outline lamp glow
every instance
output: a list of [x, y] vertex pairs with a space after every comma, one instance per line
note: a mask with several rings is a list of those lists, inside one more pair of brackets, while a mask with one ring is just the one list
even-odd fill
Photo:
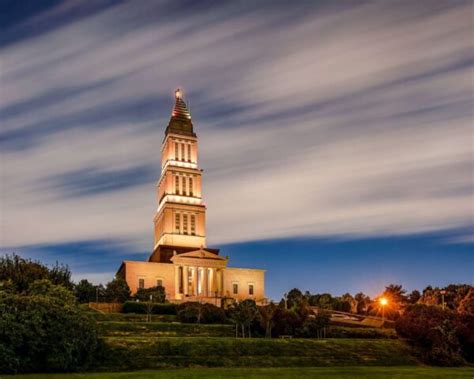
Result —
[[177, 99], [182, 97], [182, 93], [181, 93], [180, 89], [177, 89], [175, 92], [175, 96]]

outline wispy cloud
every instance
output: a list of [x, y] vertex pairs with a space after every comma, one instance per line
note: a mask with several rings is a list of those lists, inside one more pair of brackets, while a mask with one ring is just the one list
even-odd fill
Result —
[[[170, 110], [172, 89], [184, 86], [200, 141], [201, 166], [205, 169], [204, 194], [208, 207], [208, 235], [212, 244], [270, 238], [300, 236], [403, 234], [472, 226], [472, 108], [473, 40], [472, 3], [438, 4], [432, 2], [334, 5], [329, 3], [291, 7], [278, 3], [274, 8], [262, 2], [258, 7], [233, 3], [215, 5], [207, 10], [194, 3], [183, 9], [173, 2], [130, 2], [108, 7], [100, 3], [73, 18], [78, 2], [67, 2], [8, 30], [9, 39], [0, 48], [2, 66], [1, 195], [1, 246], [17, 246], [85, 240], [108, 239], [130, 240], [139, 252], [151, 249], [153, 215], [156, 209], [155, 184], [159, 174], [160, 146]], [[32, 27], [44, 31], [36, 35], [27, 34]]]

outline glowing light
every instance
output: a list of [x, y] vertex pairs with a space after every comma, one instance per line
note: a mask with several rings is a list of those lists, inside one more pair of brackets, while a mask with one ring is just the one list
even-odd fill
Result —
[[383, 306], [387, 305], [388, 301], [386, 298], [383, 297], [379, 299], [380, 304]]
[[182, 91], [181, 93], [180, 89], [177, 89], [175, 92], [175, 96], [178, 100], [178, 98], [182, 98]]

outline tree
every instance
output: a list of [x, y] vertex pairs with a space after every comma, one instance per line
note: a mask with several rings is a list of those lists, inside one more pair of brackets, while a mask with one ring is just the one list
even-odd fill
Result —
[[31, 283], [37, 280], [45, 279], [49, 280], [56, 285], [61, 285], [68, 289], [72, 289], [73, 285], [71, 278], [71, 273], [68, 267], [57, 263], [51, 268], [49, 268], [40, 262], [29, 259], [25, 259], [15, 254], [0, 257], [0, 283], [3, 283], [3, 288], [18, 293], [26, 291]]
[[411, 345], [416, 348], [421, 359], [426, 363], [431, 364], [445, 366], [458, 365], [463, 363], [461, 352], [461, 343], [458, 336], [457, 321], [457, 316], [453, 311], [434, 306], [430, 306], [419, 304], [409, 305], [396, 323], [396, 330], [398, 335], [408, 340]]
[[231, 321], [235, 324], [236, 328], [236, 337], [238, 337], [238, 329], [240, 326], [242, 338], [246, 336], [246, 329], [248, 332], [248, 336], [251, 337], [251, 332], [250, 327], [252, 322], [256, 320], [258, 313], [257, 307], [255, 301], [248, 299], [234, 304], [229, 310], [229, 317]]
[[119, 277], [115, 277], [111, 282], [107, 283], [105, 291], [105, 295], [107, 300], [111, 302], [117, 302], [122, 303], [130, 299], [131, 292], [129, 287], [125, 280]]
[[407, 302], [410, 304], [415, 304], [420, 300], [421, 296], [420, 292], [418, 290], [414, 290], [408, 295]]
[[81, 281], [74, 286], [74, 293], [79, 303], [86, 303], [96, 301], [98, 287], [96, 286], [95, 286], [86, 279], [82, 279]]
[[286, 296], [287, 304], [288, 308], [291, 308], [295, 306], [299, 306], [305, 299], [302, 293], [299, 289], [295, 288], [294, 288], [288, 292]]
[[356, 313], [361, 314], [367, 313], [369, 307], [371, 303], [371, 301], [370, 297], [361, 292], [358, 292], [354, 297], [354, 298], [357, 303], [357, 309]]
[[45, 279], [32, 282], [27, 289], [19, 293], [0, 291], [0, 373], [71, 371], [86, 368], [92, 361], [98, 346], [97, 334], [94, 321], [78, 306], [73, 294], [63, 286], [53, 284]]
[[315, 315], [306, 319], [303, 324], [302, 328], [297, 331], [300, 336], [310, 338], [324, 338], [326, 335], [326, 330], [330, 323], [331, 316], [330, 312], [325, 311], [321, 311]]
[[270, 304], [263, 306], [258, 307], [258, 318], [261, 326], [265, 331], [265, 337], [267, 338], [271, 338], [271, 334], [273, 325], [274, 325], [274, 321], [273, 318], [276, 311], [277, 307], [272, 301]]

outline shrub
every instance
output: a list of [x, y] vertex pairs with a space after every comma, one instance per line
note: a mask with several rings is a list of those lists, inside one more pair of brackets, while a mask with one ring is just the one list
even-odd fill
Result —
[[178, 306], [178, 320], [185, 323], [221, 324], [225, 322], [225, 311], [222, 309], [214, 305], [205, 303], [206, 304], [202, 304], [197, 302], [187, 302]]
[[[165, 303], [161, 304], [157, 303], [152, 305], [152, 314], [165, 315], [177, 315], [177, 305], [172, 303]], [[123, 312], [126, 313], [147, 314], [147, 302], [126, 301], [123, 306]]]
[[403, 315], [396, 321], [396, 330], [399, 336], [406, 338], [411, 345], [415, 348], [417, 353], [423, 361], [429, 364], [448, 366], [458, 365], [463, 363], [461, 352], [461, 345], [457, 332], [457, 314], [449, 310], [444, 310], [436, 306], [429, 306], [418, 304], [408, 306]]
[[76, 303], [73, 294], [64, 287], [54, 285], [45, 280], [34, 282], [25, 294], [8, 293], [0, 290], [0, 373], [59, 371], [71, 371], [87, 367], [91, 362], [98, 345], [95, 324]]
[[166, 299], [166, 297], [165, 288], [161, 286], [155, 286], [157, 287], [145, 288], [139, 288], [134, 296], [134, 298], [139, 300], [142, 301], [148, 301], [150, 300], [150, 296], [152, 296], [152, 300], [157, 303], [164, 303]]

